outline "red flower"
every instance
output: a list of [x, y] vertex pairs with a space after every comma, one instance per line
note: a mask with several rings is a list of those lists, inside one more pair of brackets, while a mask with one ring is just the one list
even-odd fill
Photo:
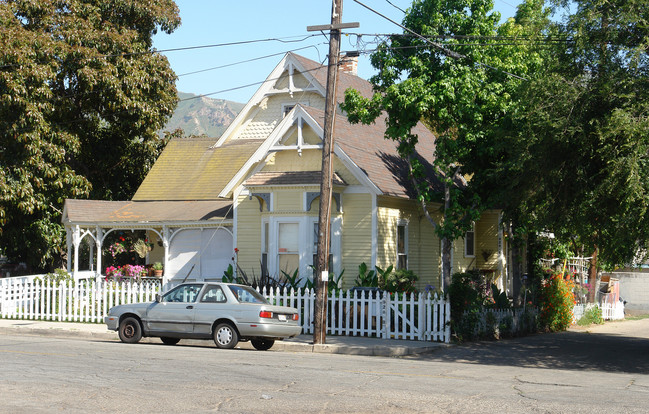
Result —
[[239, 249], [235, 247], [234, 250], [235, 253], [238, 253], [239, 251]]

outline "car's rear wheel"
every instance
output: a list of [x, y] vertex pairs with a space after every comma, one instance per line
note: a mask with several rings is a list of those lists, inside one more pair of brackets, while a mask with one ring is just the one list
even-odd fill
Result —
[[139, 342], [142, 337], [142, 330], [140, 324], [138, 320], [132, 317], [128, 317], [120, 322], [119, 329], [119, 336], [121, 341], [127, 343], [135, 343]]
[[271, 339], [251, 339], [251, 343], [255, 349], [259, 350], [260, 351], [265, 351], [269, 349], [273, 346], [275, 341]]
[[213, 338], [215, 343], [218, 348], [227, 349], [231, 349], [235, 347], [238, 342], [238, 334], [235, 328], [231, 324], [227, 323], [222, 323], [217, 325], [215, 329], [213, 334]]
[[180, 340], [179, 338], [165, 337], [160, 337], [161, 341], [166, 345], [176, 345]]

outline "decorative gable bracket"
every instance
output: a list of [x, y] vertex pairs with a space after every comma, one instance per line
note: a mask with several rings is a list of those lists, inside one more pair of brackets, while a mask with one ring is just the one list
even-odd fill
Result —
[[264, 203], [265, 203], [267, 212], [268, 211], [270, 211], [270, 205], [271, 193], [252, 193], [251, 192], [250, 197], [255, 197], [258, 199], [260, 206], [260, 212], [262, 212]]
[[[311, 206], [313, 201], [320, 196], [320, 192], [307, 192], [306, 195], [306, 199], [307, 211], [311, 211]], [[336, 202], [336, 210], [339, 214], [341, 211], [341, 197], [340, 193], [333, 192], [332, 196]]]

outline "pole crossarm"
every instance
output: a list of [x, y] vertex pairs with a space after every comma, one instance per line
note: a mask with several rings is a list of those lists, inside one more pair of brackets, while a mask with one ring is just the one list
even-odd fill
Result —
[[348, 23], [343, 23], [335, 24], [321, 25], [307, 26], [307, 31], [325, 31], [338, 30], [352, 28], [356, 28], [360, 27], [359, 22], [352, 22]]

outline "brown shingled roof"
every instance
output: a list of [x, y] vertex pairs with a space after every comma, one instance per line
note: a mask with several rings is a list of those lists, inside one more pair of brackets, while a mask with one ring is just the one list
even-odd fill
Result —
[[150, 202], [122, 201], [80, 200], [66, 199], [64, 208], [65, 212], [64, 220], [75, 224], [92, 223], [112, 223], [185, 222], [231, 219], [232, 215], [231, 207], [233, 203], [229, 200], [209, 201], [154, 201]]
[[[321, 171], [287, 171], [285, 172], [258, 172], [246, 180], [244, 184], [247, 186], [288, 185], [319, 185], [321, 180]], [[334, 173], [333, 185], [347, 185], [338, 174]]]
[[[335, 123], [334, 134], [335, 143], [350, 157], [355, 164], [361, 168], [372, 182], [386, 195], [412, 198], [417, 197], [409, 176], [409, 169], [408, 162], [400, 157], [397, 150], [397, 142], [384, 138], [385, 126], [385, 117], [377, 118], [376, 123], [369, 125], [357, 124], [351, 125], [345, 116], [337, 115]], [[437, 187], [441, 185], [438, 180], [434, 179], [434, 169], [432, 165], [435, 150], [434, 135], [420, 123], [413, 129], [413, 133], [417, 134], [419, 139], [416, 149], [416, 154], [427, 170], [431, 184]], [[309, 107], [304, 108], [321, 126], [324, 120], [324, 111]]]
[[[386, 127], [386, 118], [385, 114], [376, 119], [375, 123], [370, 125], [356, 124], [350, 124], [347, 120], [346, 116], [337, 111], [334, 135], [335, 141], [348, 156], [365, 172], [372, 182], [378, 186], [384, 194], [401, 197], [417, 197], [409, 175], [409, 169], [408, 162], [400, 157], [397, 150], [397, 142], [384, 138]], [[435, 149], [435, 135], [422, 124], [418, 123], [411, 133], [418, 135], [418, 143], [416, 149], [416, 155], [427, 170], [430, 184], [441, 190], [441, 183], [436, 179], [433, 164]], [[357, 76], [339, 71], [336, 97], [338, 103], [343, 103], [345, 91], [350, 88], [357, 90], [363, 96], [370, 99], [373, 94], [373, 87], [369, 82]], [[327, 67], [298, 55], [293, 55], [322, 85], [326, 85]], [[309, 107], [304, 108], [322, 127], [324, 116], [324, 111]]]
[[133, 198], [134, 201], [175, 200], [217, 200], [220, 192], [263, 142], [263, 140], [236, 140], [216, 148], [212, 148], [216, 138], [199, 137], [174, 139], [170, 141], [138, 189]]

